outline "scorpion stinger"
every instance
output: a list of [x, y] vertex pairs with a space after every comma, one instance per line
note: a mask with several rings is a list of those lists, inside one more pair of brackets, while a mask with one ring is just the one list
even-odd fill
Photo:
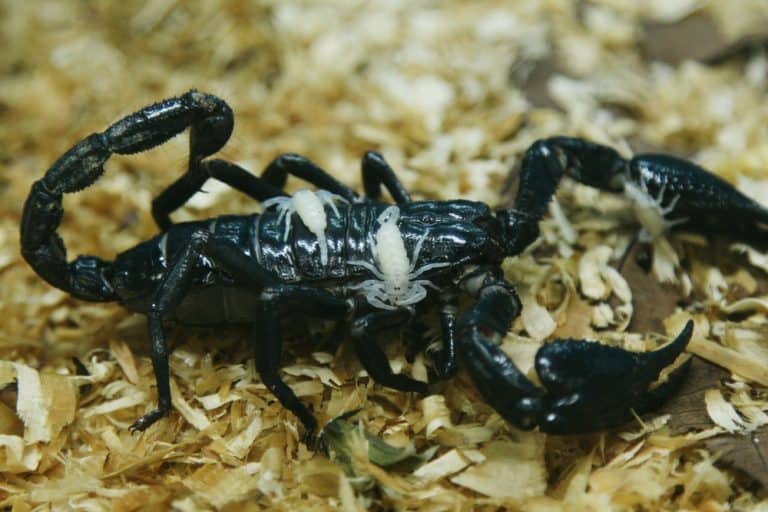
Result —
[[48, 170], [43, 178], [35, 182], [24, 207], [21, 229], [22, 254], [36, 272], [53, 285], [82, 299], [109, 301], [118, 299], [108, 280], [111, 264], [97, 257], [81, 256], [71, 263], [67, 263], [65, 246], [57, 231], [63, 215], [62, 194], [77, 192], [92, 185], [104, 172], [103, 165], [112, 154], [131, 154], [141, 152], [163, 143], [191, 126], [190, 147], [190, 165], [195, 166], [201, 158], [217, 151], [226, 143], [233, 128], [232, 111], [226, 103], [212, 95], [191, 91], [184, 95], [152, 105], [117, 122], [103, 132], [90, 135], [61, 156]]

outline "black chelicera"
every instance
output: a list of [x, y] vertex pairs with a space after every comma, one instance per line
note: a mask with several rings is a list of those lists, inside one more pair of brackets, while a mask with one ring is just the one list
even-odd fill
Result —
[[[251, 322], [257, 367], [263, 381], [280, 402], [300, 418], [309, 439], [316, 428], [316, 419], [278, 375], [282, 350], [281, 319], [292, 313], [350, 322], [351, 340], [363, 365], [374, 381], [399, 390], [426, 394], [428, 384], [394, 372], [375, 340], [381, 331], [402, 326], [429, 307], [439, 308], [443, 345], [436, 358], [436, 375], [446, 377], [455, 370], [457, 354], [488, 403], [513, 425], [553, 433], [576, 433], [614, 426], [631, 418], [631, 412], [653, 409], [679, 386], [686, 366], [673, 370], [664, 383], [650, 389], [660, 372], [685, 349], [693, 328], [689, 323], [673, 342], [651, 353], [634, 353], [583, 340], [555, 340], [540, 349], [534, 362], [542, 387], [534, 385], [497, 346], [522, 308], [512, 284], [504, 279], [500, 266], [503, 258], [521, 253], [539, 234], [538, 224], [563, 174], [610, 191], [639, 181], [651, 196], [675, 195], [674, 213], [691, 219], [727, 217], [745, 227], [768, 220], [766, 212], [724, 182], [688, 162], [664, 156], [642, 155], [627, 161], [610, 148], [574, 138], [555, 137], [535, 142], [522, 158], [519, 190], [513, 208], [492, 211], [486, 204], [464, 200], [414, 202], [380, 154], [369, 152], [362, 157], [363, 197], [308, 160], [292, 153], [277, 157], [259, 178], [230, 162], [207, 158], [226, 144], [233, 127], [233, 112], [223, 100], [208, 94], [192, 91], [147, 107], [115, 123], [105, 131], [88, 136], [58, 159], [32, 188], [23, 210], [21, 241], [23, 256], [43, 279], [78, 298], [91, 301], [118, 301], [131, 310], [147, 314], [152, 360], [158, 388], [158, 406], [132, 424], [132, 429], [144, 430], [171, 410], [168, 353], [162, 320], [166, 317], [197, 324]], [[134, 154], [159, 145], [190, 127], [189, 170], [152, 202], [152, 213], [162, 232], [110, 261], [83, 255], [68, 263], [64, 244], [57, 232], [63, 215], [62, 196], [89, 187], [103, 172], [103, 165], [112, 154]], [[276, 199], [263, 213], [173, 224], [168, 215], [187, 201], [210, 178], [218, 179], [260, 202]], [[289, 173], [326, 192], [305, 192], [300, 201], [281, 190]], [[458, 296], [471, 295], [473, 304], [459, 314]], [[397, 205], [381, 202], [382, 185]]]

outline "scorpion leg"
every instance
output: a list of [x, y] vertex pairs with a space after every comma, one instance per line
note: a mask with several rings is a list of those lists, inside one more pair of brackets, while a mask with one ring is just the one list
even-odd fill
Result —
[[359, 196], [350, 188], [338, 180], [307, 158], [293, 153], [286, 153], [278, 156], [267, 166], [260, 177], [273, 186], [282, 189], [285, 185], [288, 173], [322, 189], [338, 195], [350, 202], [355, 202]]
[[155, 292], [147, 314], [150, 343], [150, 355], [156, 380], [158, 396], [158, 406], [134, 422], [129, 428], [134, 431], [143, 431], [170, 412], [171, 406], [171, 399], [169, 365], [169, 356], [162, 321], [164, 314], [173, 311], [183, 298], [196, 269], [199, 258], [205, 252], [212, 235], [204, 229], [193, 233], [188, 244], [177, 257], [174, 264], [166, 274]]
[[381, 331], [401, 326], [413, 317], [411, 312], [407, 307], [394, 310], [377, 311], [366, 314], [358, 318], [353, 322], [351, 336], [358, 356], [363, 366], [373, 380], [387, 387], [402, 391], [426, 394], [428, 390], [427, 384], [402, 374], [394, 373], [385, 354], [376, 342], [376, 335]]
[[297, 416], [305, 427], [304, 442], [309, 445], [317, 428], [317, 421], [309, 409], [301, 402], [293, 391], [282, 379], [279, 374], [282, 351], [282, 339], [280, 313], [288, 310], [326, 318], [338, 319], [348, 314], [349, 310], [348, 303], [323, 290], [309, 287], [286, 285], [279, 285], [263, 290], [253, 334], [256, 351], [256, 365], [263, 382], [283, 406]]
[[633, 410], [644, 411], [656, 406], [674, 392], [682, 381], [687, 363], [672, 371], [665, 382], [653, 389], [649, 389], [660, 373], [685, 349], [692, 332], [692, 322], [688, 324], [673, 342], [653, 352], [635, 353], [582, 340], [557, 340], [540, 348], [535, 357], [535, 366], [543, 387], [537, 387], [515, 365], [494, 341], [503, 336], [520, 310], [520, 303], [511, 285], [500, 277], [498, 272], [490, 268], [479, 286], [474, 275], [462, 283], [466, 290], [478, 296], [476, 304], [457, 320], [457, 347], [467, 369], [480, 392], [494, 409], [513, 425], [523, 429], [538, 427], [544, 432], [558, 434], [587, 432], [616, 426], [630, 419]]
[[305, 427], [305, 441], [309, 443], [317, 426], [316, 420], [309, 410], [282, 379], [278, 372], [282, 350], [282, 338], [280, 324], [280, 314], [288, 311], [302, 313], [309, 316], [331, 319], [342, 319], [350, 313], [351, 307], [348, 302], [322, 289], [306, 286], [281, 284], [233, 243], [226, 240], [217, 240], [217, 244], [211, 244], [207, 254], [231, 273], [242, 278], [253, 286], [262, 288], [257, 314], [257, 320], [254, 326], [254, 340], [256, 355], [256, 365], [263, 382], [283, 406], [295, 414]]
[[458, 308], [458, 299], [453, 293], [448, 296], [441, 296], [442, 304], [440, 312], [442, 345], [442, 349], [435, 354], [435, 374], [438, 379], [443, 380], [452, 376], [456, 371], [456, 349], [455, 326]]
[[245, 254], [232, 241], [213, 237], [211, 233], [203, 229], [192, 233], [189, 243], [174, 260], [174, 264], [164, 277], [154, 295], [147, 315], [150, 339], [150, 352], [158, 389], [158, 406], [131, 425], [131, 430], [144, 430], [170, 411], [171, 405], [168, 354], [162, 322], [163, 316], [176, 308], [183, 298], [203, 257], [209, 258], [226, 270], [251, 285], [262, 289], [254, 332], [267, 337], [264, 343], [257, 344], [257, 367], [266, 385], [284, 406], [296, 414], [305, 426], [310, 438], [316, 426], [316, 421], [307, 408], [300, 402], [293, 392], [280, 378], [277, 372], [281, 350], [281, 341], [278, 311], [286, 309], [321, 317], [338, 319], [348, 314], [350, 307], [347, 302], [323, 290], [310, 287], [280, 284], [276, 278]]
[[373, 200], [378, 200], [381, 195], [381, 185], [385, 187], [397, 204], [407, 203], [411, 202], [411, 196], [399, 180], [391, 167], [380, 153], [372, 151], [367, 151], [363, 157], [361, 166], [362, 170], [363, 185], [366, 195]]
[[152, 202], [152, 214], [158, 226], [162, 229], [166, 229], [172, 224], [170, 214], [183, 205], [196, 193], [201, 190], [206, 181], [210, 178], [216, 179], [260, 202], [270, 198], [286, 195], [283, 191], [235, 164], [219, 159], [201, 161], [190, 156], [190, 164], [187, 172], [158, 195]]

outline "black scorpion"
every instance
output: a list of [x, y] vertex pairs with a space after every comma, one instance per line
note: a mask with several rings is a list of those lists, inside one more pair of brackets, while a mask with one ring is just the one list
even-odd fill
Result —
[[[252, 322], [257, 369], [267, 388], [304, 424], [308, 440], [316, 429], [316, 419], [278, 375], [282, 349], [281, 316], [288, 312], [349, 321], [352, 343], [365, 370], [378, 384], [404, 391], [426, 394], [428, 384], [394, 372], [375, 339], [380, 332], [406, 324], [428, 306], [439, 308], [443, 344], [436, 357], [435, 374], [443, 379], [455, 371], [457, 354], [484, 398], [498, 413], [516, 427], [560, 434], [584, 432], [615, 426], [630, 419], [632, 411], [648, 411], [670, 396], [682, 381], [687, 363], [672, 371], [664, 382], [652, 388], [659, 375], [685, 348], [693, 331], [690, 321], [673, 342], [653, 352], [635, 353], [582, 340], [556, 340], [544, 345], [534, 357], [540, 386], [534, 385], [497, 346], [522, 308], [513, 286], [504, 278], [500, 266], [504, 258], [517, 255], [539, 236], [539, 223], [563, 175], [605, 190], [620, 191], [633, 186], [662, 201], [674, 196], [663, 212], [693, 228], [724, 228], [746, 237], [765, 230], [768, 212], [717, 177], [687, 161], [663, 155], [640, 155], [626, 161], [614, 149], [576, 138], [554, 137], [537, 141], [522, 156], [519, 187], [513, 207], [494, 211], [486, 204], [466, 200], [413, 201], [382, 156], [370, 151], [362, 159], [364, 198], [303, 157], [291, 153], [276, 157], [259, 178], [227, 160], [205, 159], [223, 147], [233, 130], [233, 112], [223, 100], [208, 94], [192, 91], [147, 107], [82, 140], [58, 159], [32, 188], [23, 210], [21, 242], [24, 259], [50, 284], [86, 301], [116, 301], [147, 316], [151, 356], [158, 389], [158, 406], [132, 424], [133, 430], [144, 430], [171, 410], [168, 353], [162, 321], [169, 316], [192, 323]], [[68, 262], [63, 241], [57, 233], [63, 214], [62, 196], [89, 187], [103, 172], [103, 165], [112, 154], [133, 154], [157, 146], [190, 127], [189, 170], [152, 201], [152, 213], [163, 232], [108, 261], [89, 255]], [[212, 177], [261, 202], [286, 196], [282, 189], [289, 173], [332, 195], [319, 202], [300, 203], [297, 207], [316, 207], [305, 219], [284, 204], [267, 208], [262, 213], [173, 224], [169, 217]], [[469, 295], [473, 304], [459, 313], [458, 297]], [[381, 203], [382, 185], [397, 205]], [[309, 229], [307, 217], [326, 222]]]

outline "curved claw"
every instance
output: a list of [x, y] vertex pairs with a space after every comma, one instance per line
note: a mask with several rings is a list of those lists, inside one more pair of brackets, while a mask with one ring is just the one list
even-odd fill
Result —
[[658, 377], [662, 369], [670, 365], [686, 347], [692, 333], [693, 324], [690, 320], [675, 340], [654, 351], [648, 352], [630, 352], [620, 348], [589, 341], [566, 339], [553, 341], [541, 347], [536, 354], [535, 367], [541, 383], [548, 391], [558, 394], [570, 392], [574, 390], [592, 388], [601, 389], [632, 376], [630, 384], [643, 390]]
[[585, 432], [616, 426], [630, 419], [632, 410], [645, 412], [659, 405], [679, 387], [690, 364], [684, 364], [672, 371], [664, 382], [653, 389], [649, 388], [659, 377], [662, 370], [671, 364], [686, 348], [693, 330], [693, 323], [689, 321], [675, 340], [652, 352], [636, 353], [587, 341], [559, 340], [546, 345], [537, 352], [535, 365], [542, 384], [546, 389], [547, 403], [538, 424], [542, 431], [559, 434]]
[[619, 425], [632, 417], [632, 410], [644, 412], [657, 406], [678, 388], [688, 367], [687, 363], [672, 371], [665, 382], [652, 389], [650, 387], [664, 368], [668, 366], [685, 350], [693, 331], [693, 323], [689, 321], [674, 341], [653, 352], [637, 353], [582, 340], [557, 340], [539, 349], [535, 359], [535, 366], [543, 387], [537, 387], [522, 373], [502, 350], [487, 339], [479, 322], [463, 318], [459, 338], [462, 357], [474, 382], [488, 403], [508, 421], [519, 428], [530, 429], [538, 426], [541, 431], [554, 434], [570, 434], [594, 431]]

